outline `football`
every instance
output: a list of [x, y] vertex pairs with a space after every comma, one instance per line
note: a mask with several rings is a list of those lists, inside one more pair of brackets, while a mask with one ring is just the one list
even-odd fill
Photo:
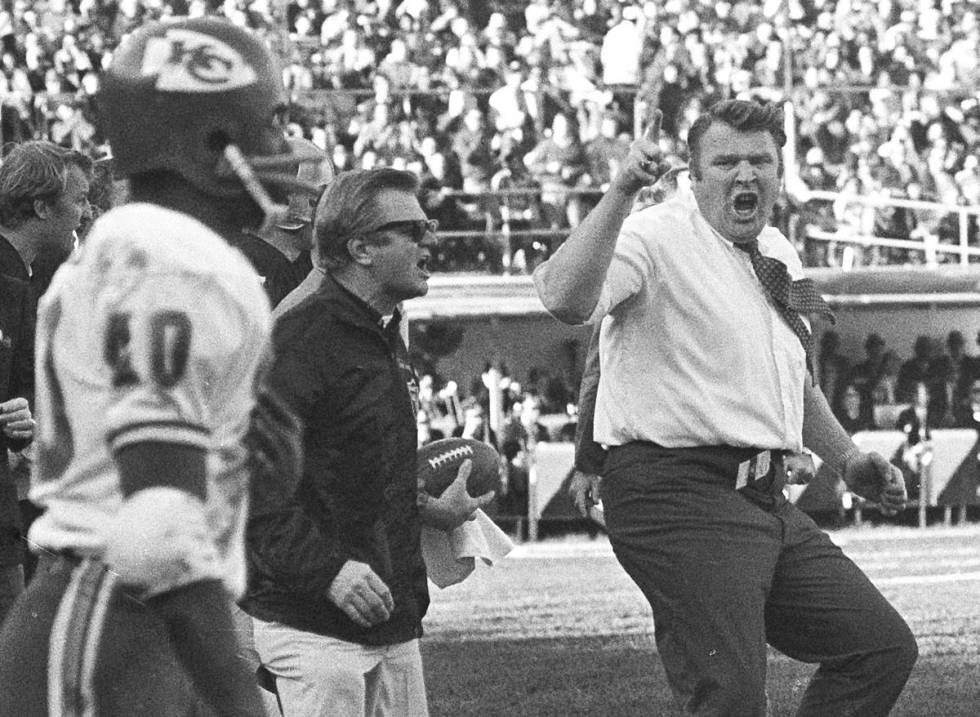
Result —
[[467, 481], [467, 491], [471, 496], [476, 497], [499, 488], [499, 453], [490, 445], [481, 441], [463, 438], [446, 438], [424, 445], [418, 449], [417, 474], [420, 483], [431, 496], [438, 497], [454, 481], [463, 462], [468, 459], [472, 461], [472, 469]]

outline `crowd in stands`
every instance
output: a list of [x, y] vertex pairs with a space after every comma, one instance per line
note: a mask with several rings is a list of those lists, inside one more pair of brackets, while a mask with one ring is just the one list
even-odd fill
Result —
[[[917, 336], [906, 359], [877, 333], [868, 334], [864, 342], [865, 357], [855, 362], [840, 353], [840, 337], [832, 330], [822, 335], [817, 369], [821, 387], [835, 412], [849, 431], [897, 428], [917, 433], [931, 428], [978, 427], [980, 423], [980, 356], [969, 355], [963, 333], [953, 329], [942, 343], [927, 335]], [[914, 432], [910, 427], [913, 417], [916, 422]], [[980, 333], [976, 343], [980, 347]]]
[[[422, 175], [426, 209], [447, 230], [437, 261], [443, 270], [529, 271], [588, 210], [625, 153], [634, 127], [662, 108], [664, 142], [681, 163], [687, 128], [702, 106], [718, 99], [744, 94], [792, 103], [797, 131], [793, 139], [796, 161], [787, 167], [788, 197], [777, 218], [812, 266], [923, 263], [925, 253], [901, 247], [862, 247], [807, 238], [808, 227], [834, 233], [932, 241], [931, 248], [960, 241], [957, 215], [919, 209], [866, 207], [850, 202], [803, 201], [808, 190], [935, 201], [950, 205], [980, 206], [980, 24], [975, 6], [955, 0], [663, 0], [640, 2], [613, 0], [496, 0], [290, 0], [4, 0], [0, 5], [2, 129], [4, 142], [40, 135], [99, 156], [105, 147], [92, 113], [99, 72], [125, 33], [143, 21], [169, 15], [222, 14], [267, 36], [281, 52], [295, 100], [290, 131], [331, 147], [338, 169], [387, 165], [413, 170]], [[967, 223], [970, 242], [978, 242], [976, 214]], [[940, 250], [937, 262], [957, 260]]]
[[[923, 467], [928, 464], [934, 429], [961, 428], [980, 430], [980, 355], [969, 355], [963, 333], [955, 329], [948, 333], [943, 343], [928, 335], [918, 335], [905, 359], [877, 333], [871, 333], [865, 338], [863, 359], [854, 363], [840, 353], [840, 337], [831, 330], [822, 336], [818, 366], [821, 387], [842, 424], [849, 433], [879, 430], [896, 430], [906, 434], [903, 443], [891, 460], [902, 469], [910, 496], [917, 498]], [[976, 338], [980, 347], [980, 334]]]

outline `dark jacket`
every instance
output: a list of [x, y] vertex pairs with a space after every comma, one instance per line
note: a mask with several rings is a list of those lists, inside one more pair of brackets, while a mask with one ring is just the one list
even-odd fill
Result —
[[304, 251], [292, 262], [282, 253], [263, 239], [251, 234], [243, 233], [229, 240], [231, 244], [245, 255], [255, 270], [263, 278], [263, 286], [274, 308], [294, 289], [303, 281], [312, 269], [312, 264], [309, 251]]
[[8, 276], [25, 282], [30, 284], [30, 275], [23, 259], [11, 243], [4, 237], [0, 234], [0, 275]]
[[[283, 505], [268, 497], [269, 491], [255, 491], [247, 534], [250, 578], [244, 609], [258, 618], [366, 645], [394, 644], [418, 637], [429, 600], [424, 563], [421, 555], [416, 470], [416, 417], [417, 384], [398, 330], [397, 317], [384, 329], [379, 314], [327, 276], [318, 292], [284, 314], [276, 323], [273, 339], [275, 358], [268, 380], [270, 388], [282, 397], [304, 423], [305, 468], [293, 498]], [[326, 597], [331, 582], [347, 559], [367, 563], [390, 588], [396, 609], [388, 621], [367, 630], [355, 624]]]
[[57, 270], [70, 256], [70, 251], [62, 251], [48, 250], [38, 255], [32, 263], [30, 273], [21, 256], [7, 238], [0, 235], [0, 274], [24, 281], [29, 285], [32, 291], [35, 310], [41, 296], [46, 292]]
[[[34, 357], [35, 311], [32, 292], [27, 283], [0, 274], [0, 402], [19, 397], [26, 398], [33, 409], [34, 403]], [[19, 564], [25, 555], [21, 535], [16, 486], [10, 471], [7, 450], [17, 451], [25, 447], [29, 441], [13, 441], [0, 430], [0, 567]]]

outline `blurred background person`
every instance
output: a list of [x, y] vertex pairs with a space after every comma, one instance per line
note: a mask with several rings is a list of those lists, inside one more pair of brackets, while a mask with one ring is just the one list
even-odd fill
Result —
[[873, 416], [868, 413], [861, 400], [861, 395], [857, 387], [848, 382], [841, 391], [838, 402], [835, 406], [835, 414], [849, 436], [861, 431], [874, 430], [876, 426]]
[[821, 335], [819, 353], [817, 361], [817, 373], [819, 377], [819, 385], [831, 406], [840, 406], [842, 393], [850, 373], [850, 361], [840, 352], [841, 344], [840, 336], [836, 331], [828, 330]]
[[863, 410], [868, 413], [872, 413], [874, 404], [873, 395], [874, 388], [881, 376], [882, 371], [885, 346], [885, 340], [878, 334], [873, 332], [868, 334], [864, 342], [865, 358], [853, 366], [848, 381], [856, 387], [861, 395]]
[[73, 250], [78, 231], [85, 221], [90, 220], [92, 212], [88, 197], [92, 175], [93, 160], [80, 152], [63, 148], [48, 141], [37, 140], [15, 145], [9, 149], [0, 164], [0, 273], [31, 283], [37, 301], [46, 290], [56, 269]]
[[931, 400], [929, 384], [925, 381], [919, 381], [914, 384], [912, 395], [912, 404], [900, 413], [894, 427], [906, 435], [901, 451], [901, 466], [910, 499], [918, 499], [920, 490], [922, 473], [930, 458], [932, 431], [939, 421], [930, 411]]
[[952, 427], [956, 422], [956, 405], [964, 400], [969, 381], [971, 362], [965, 351], [965, 338], [960, 330], [952, 330], [946, 335], [946, 351], [934, 359], [930, 372], [933, 380], [933, 390], [938, 394], [933, 406], [940, 417], [938, 424], [944, 427]]
[[27, 447], [33, 439], [35, 425], [32, 415], [34, 403], [34, 357], [35, 309], [30, 287], [23, 282], [0, 274], [0, 625], [4, 620], [14, 601], [23, 590], [25, 582], [23, 566], [27, 552], [26, 533], [22, 523], [18, 501], [18, 488], [9, 455]]

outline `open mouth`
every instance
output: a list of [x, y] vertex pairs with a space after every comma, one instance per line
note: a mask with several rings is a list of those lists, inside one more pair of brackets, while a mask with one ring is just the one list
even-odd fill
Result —
[[745, 191], [740, 191], [735, 194], [732, 201], [732, 207], [736, 216], [741, 219], [750, 219], [754, 217], [759, 205], [759, 197], [755, 192]]

